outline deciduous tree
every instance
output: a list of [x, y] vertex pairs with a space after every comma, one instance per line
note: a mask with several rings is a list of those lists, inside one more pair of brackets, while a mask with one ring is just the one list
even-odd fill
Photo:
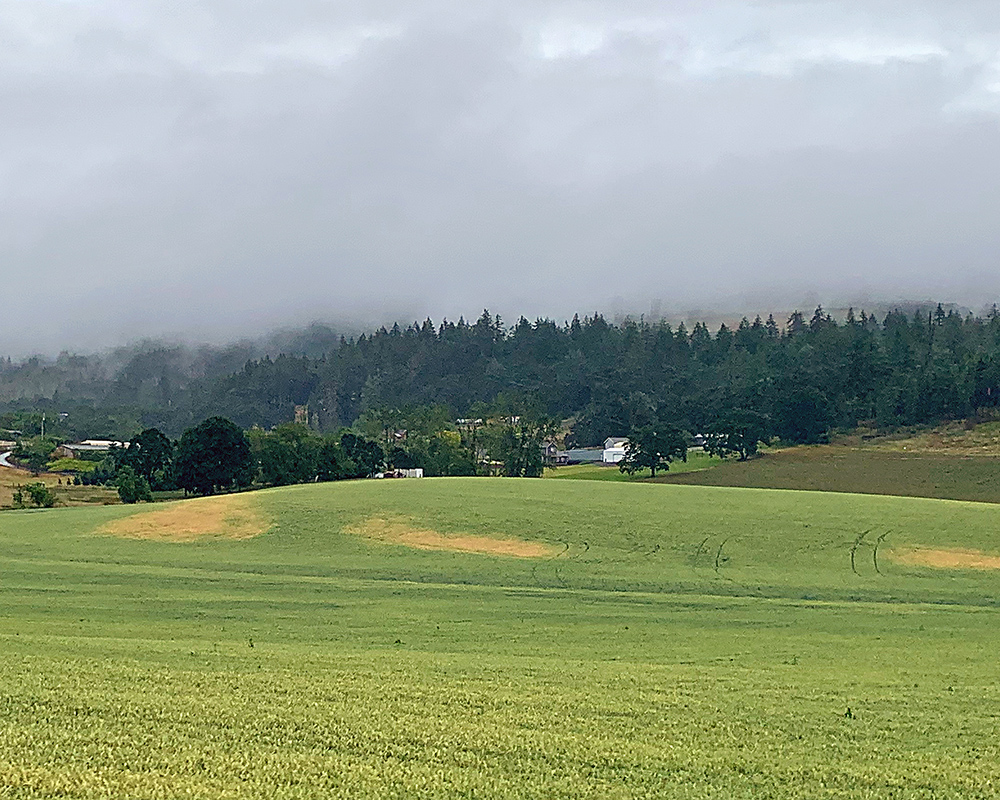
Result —
[[376, 442], [348, 431], [341, 436], [340, 445], [345, 455], [354, 466], [353, 474], [344, 477], [372, 477], [384, 467], [385, 461], [385, 455], [380, 445]]
[[687, 453], [687, 439], [681, 430], [670, 424], [660, 424], [635, 429], [630, 432], [625, 448], [625, 456], [618, 466], [623, 473], [633, 474], [648, 468], [651, 472], [651, 477], [655, 478], [657, 470], [668, 470], [671, 462], [678, 459], [686, 461]]
[[174, 445], [161, 431], [155, 428], [145, 429], [130, 441], [128, 447], [119, 455], [117, 460], [121, 465], [131, 467], [136, 474], [144, 478], [150, 486], [155, 486], [158, 490], [168, 488], [172, 480]]
[[144, 501], [149, 502], [153, 499], [149, 482], [144, 476], [139, 474], [130, 465], [124, 465], [119, 469], [115, 484], [121, 501], [126, 504], [133, 504]]
[[178, 446], [176, 461], [177, 483], [185, 491], [197, 494], [211, 494], [217, 491], [226, 491], [250, 485], [252, 479], [252, 463], [250, 449], [244, 432], [229, 420], [221, 417], [211, 417], [199, 425], [184, 432]]
[[724, 459], [731, 455], [736, 455], [740, 461], [745, 461], [758, 453], [759, 442], [769, 439], [769, 421], [767, 417], [756, 412], [738, 409], [720, 418], [705, 431], [706, 442], [704, 446], [705, 452]]

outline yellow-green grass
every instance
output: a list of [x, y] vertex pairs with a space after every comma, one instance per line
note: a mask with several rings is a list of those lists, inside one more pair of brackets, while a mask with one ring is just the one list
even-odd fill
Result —
[[844, 438], [847, 443], [865, 442], [865, 446], [891, 452], [912, 454], [925, 452], [942, 455], [973, 456], [1000, 456], [1000, 422], [995, 421], [976, 423], [970, 420], [943, 423], [932, 427], [883, 435], [860, 429], [855, 435]]
[[[617, 465], [609, 465], [588, 463], [546, 468], [545, 478], [596, 480], [624, 482], [635, 482], [648, 481], [651, 473], [647, 470], [630, 475], [621, 471]], [[676, 461], [671, 464], [669, 470], [658, 473], [658, 475], [681, 474], [708, 469], [723, 463], [718, 459], [714, 459], [701, 451], [689, 451], [686, 461]]]
[[657, 481], [687, 484], [824, 491], [953, 499], [1000, 503], [1000, 457], [965, 456], [924, 452], [915, 453], [882, 451], [874, 448], [820, 445], [775, 451], [748, 462], [727, 461], [708, 471], [657, 477]]
[[95, 462], [72, 458], [61, 458], [50, 462], [47, 466], [48, 471], [53, 473], [70, 472], [82, 474], [90, 473], [97, 469], [98, 464]]
[[[1000, 572], [939, 569], [896, 562], [889, 550], [999, 550], [1000, 506], [934, 500], [705, 487], [488, 479], [315, 484], [242, 496], [271, 529], [255, 539], [208, 538], [180, 543], [123, 538], [100, 532], [126, 516], [163, 509], [116, 507], [6, 513], [0, 519], [0, 797], [739, 797], [993, 797], [1000, 782], [1000, 749], [994, 733], [1000, 698], [996, 662]], [[407, 547], [364, 538], [374, 519], [450, 537], [519, 539], [551, 546], [551, 557], [523, 559]], [[209, 506], [179, 503], [168, 519], [200, 517]]]

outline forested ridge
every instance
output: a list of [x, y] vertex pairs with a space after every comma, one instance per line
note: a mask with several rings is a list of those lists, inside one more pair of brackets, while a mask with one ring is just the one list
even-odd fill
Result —
[[[51, 364], [5, 362], [0, 367], [0, 386], [21, 386], [20, 396], [1, 395], [6, 409], [69, 414], [63, 422], [71, 432], [124, 437], [142, 428], [156, 427], [173, 436], [211, 415], [223, 415], [243, 427], [271, 427], [294, 419], [296, 406], [308, 406], [309, 425], [322, 432], [350, 425], [367, 410], [438, 405], [455, 417], [467, 416], [497, 403], [521, 403], [553, 419], [574, 419], [571, 443], [587, 446], [660, 417], [692, 432], [733, 411], [751, 411], [768, 417], [776, 434], [794, 441], [818, 441], [831, 429], [867, 424], [885, 428], [959, 418], [996, 406], [1000, 397], [1000, 313], [966, 317], [938, 306], [935, 311], [890, 312], [879, 319], [862, 311], [838, 321], [818, 307], [811, 316], [796, 312], [787, 319], [745, 319], [736, 327], [707, 328], [634, 320], [613, 324], [599, 314], [560, 324], [544, 319], [531, 322], [523, 318], [511, 327], [487, 311], [475, 322], [414, 323], [332, 341], [323, 355], [281, 354], [250, 358], [238, 366], [239, 350], [218, 351], [194, 369], [180, 348], [147, 348], [111, 371], [82, 356], [64, 356]], [[23, 391], [27, 373], [37, 382], [37, 392]]]

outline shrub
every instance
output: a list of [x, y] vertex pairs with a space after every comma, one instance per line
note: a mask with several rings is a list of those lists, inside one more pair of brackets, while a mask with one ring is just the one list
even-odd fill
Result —
[[36, 508], [50, 508], [54, 506], [56, 501], [56, 496], [44, 483], [39, 482], [22, 485], [16, 488], [13, 494], [13, 501], [15, 506], [23, 509], [28, 501]]
[[153, 498], [149, 483], [144, 476], [138, 475], [132, 467], [126, 465], [121, 468], [118, 473], [116, 484], [121, 501], [126, 504], [134, 504], [142, 501], [151, 502]]

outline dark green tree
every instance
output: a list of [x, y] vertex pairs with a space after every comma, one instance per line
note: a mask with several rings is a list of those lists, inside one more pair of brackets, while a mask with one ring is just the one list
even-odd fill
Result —
[[153, 498], [149, 482], [143, 475], [138, 474], [131, 465], [123, 465], [118, 471], [117, 477], [115, 482], [119, 497], [124, 504], [133, 504], [144, 501], [151, 502]]
[[316, 470], [317, 474], [317, 479], [321, 481], [330, 481], [339, 480], [351, 477], [355, 474], [357, 467], [346, 455], [338, 439], [332, 436], [323, 437], [318, 449]]
[[558, 424], [551, 420], [534, 416], [533, 414], [526, 412], [521, 414], [505, 415], [492, 419], [483, 432], [482, 440], [490, 460], [502, 462], [504, 475], [508, 477], [542, 477], [544, 470], [542, 449], [546, 440], [558, 432]]
[[340, 439], [340, 445], [344, 454], [354, 467], [352, 474], [345, 476], [355, 478], [372, 477], [383, 469], [385, 462], [385, 455], [380, 445], [376, 442], [348, 431], [343, 434]]
[[450, 476], [470, 476], [476, 474], [476, 467], [472, 447], [466, 445], [458, 431], [443, 430], [428, 438], [407, 442], [407, 449], [413, 459], [414, 466], [423, 468], [427, 477]]
[[174, 445], [158, 428], [145, 429], [130, 441], [128, 447], [120, 453], [117, 460], [121, 466], [129, 466], [151, 486], [159, 490], [170, 488], [173, 467]]
[[252, 431], [249, 437], [252, 453], [257, 463], [261, 482], [270, 486], [278, 486], [313, 481], [318, 475], [318, 458], [322, 440], [302, 424], [286, 423], [269, 432]]
[[799, 444], [813, 444], [827, 441], [832, 422], [831, 406], [827, 397], [819, 389], [809, 385], [798, 385], [782, 395], [777, 410], [777, 433], [784, 440]]
[[765, 415], [752, 411], [737, 409], [720, 418], [708, 427], [705, 432], [706, 442], [704, 446], [705, 452], [724, 459], [731, 455], [737, 456], [739, 461], [745, 461], [757, 454], [760, 442], [770, 439], [769, 428], [769, 420]]
[[388, 466], [393, 469], [406, 470], [413, 469], [418, 466], [416, 457], [408, 450], [400, 446], [393, 446], [389, 451], [386, 460]]
[[178, 445], [176, 460], [177, 484], [187, 492], [198, 494], [211, 494], [217, 491], [226, 491], [250, 485], [253, 475], [250, 449], [244, 432], [229, 420], [221, 417], [211, 417], [195, 427], [185, 431]]
[[660, 423], [656, 425], [639, 428], [630, 432], [625, 448], [625, 456], [618, 466], [623, 473], [633, 474], [648, 468], [651, 472], [651, 477], [655, 478], [657, 470], [668, 470], [671, 462], [678, 459], [687, 461], [687, 438], [680, 429], [672, 425]]

